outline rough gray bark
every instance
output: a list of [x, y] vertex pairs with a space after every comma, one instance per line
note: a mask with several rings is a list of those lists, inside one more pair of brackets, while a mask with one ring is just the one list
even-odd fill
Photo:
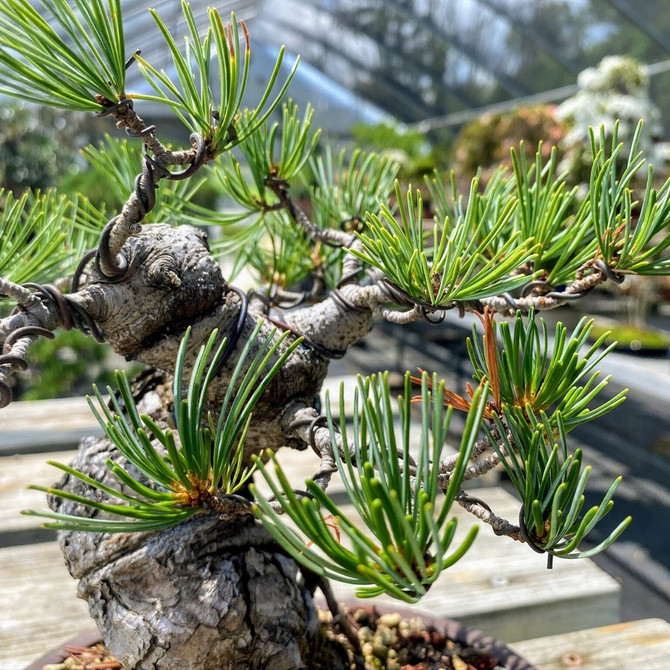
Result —
[[[97, 534], [74, 532], [59, 532], [59, 540], [69, 572], [79, 581], [78, 594], [87, 601], [92, 615], [112, 653], [128, 668], [171, 670], [237, 670], [241, 668], [269, 668], [280, 670], [317, 667], [342, 668], [342, 651], [324, 641], [310, 592], [298, 579], [298, 565], [285, 555], [250, 515], [225, 520], [205, 513], [163, 532], [139, 534]], [[108, 439], [85, 438], [73, 465], [101, 482], [119, 486], [104, 464], [109, 457], [131, 469]], [[165, 418], [163, 393], [160, 388], [141, 399], [141, 410], [159, 419]], [[52, 496], [49, 503], [55, 511], [101, 517], [101, 513]], [[99, 495], [79, 480], [67, 475], [58, 483], [58, 488], [88, 496]]]

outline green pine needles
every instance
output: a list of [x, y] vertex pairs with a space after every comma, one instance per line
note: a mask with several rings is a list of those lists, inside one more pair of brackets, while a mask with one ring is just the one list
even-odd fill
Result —
[[[356, 521], [341, 511], [337, 504], [311, 480], [305, 481], [309, 496], [297, 497], [278, 463], [274, 463], [274, 473], [257, 458], [257, 465], [285, 514], [295, 525], [288, 525], [265, 498], [252, 486], [257, 500], [256, 514], [273, 537], [298, 561], [320, 575], [359, 586], [356, 592], [359, 597], [372, 597], [385, 593], [406, 602], [418, 601], [442, 572], [461, 558], [475, 539], [477, 528], [473, 527], [458, 546], [451, 549], [457, 522], [448, 515], [458, 491], [479, 430], [485, 406], [486, 386], [475, 392], [462, 437], [458, 463], [446, 491], [439, 484], [439, 465], [453, 411], [442, 404], [443, 383], [433, 377], [432, 385], [424, 372], [421, 387], [421, 426], [413, 426], [411, 377], [407, 373], [404, 394], [397, 399], [397, 410], [393, 408], [387, 374], [364, 379], [360, 377], [354, 399], [352, 444], [347, 436], [348, 429], [343, 412], [336, 423], [327, 400], [327, 416], [333, 445], [336, 431], [342, 435], [342, 453], [334, 449], [335, 461], [347, 494], [360, 520]], [[419, 431], [415, 464], [410, 436], [413, 427]], [[339, 407], [344, 407], [344, 390], [341, 386]]]
[[647, 168], [646, 184], [641, 204], [636, 200], [634, 186], [646, 161], [638, 149], [642, 127], [641, 121], [636, 129], [628, 156], [622, 156], [623, 146], [618, 140], [618, 122], [615, 126], [610, 146], [606, 140], [604, 128], [600, 129], [598, 136], [590, 129], [593, 160], [589, 198], [591, 209], [593, 213], [593, 224], [600, 255], [610, 269], [642, 275], [666, 275], [670, 269], [670, 255], [662, 255], [670, 246], [670, 233], [667, 228], [670, 218], [670, 178], [657, 191], [653, 186], [653, 170], [650, 164]]
[[489, 432], [509, 476], [522, 501], [520, 519], [529, 544], [536, 549], [561, 558], [583, 558], [595, 555], [610, 545], [631, 522], [631, 517], [627, 517], [599, 543], [585, 550], [580, 550], [579, 545], [612, 508], [614, 504], [612, 497], [622, 478], [615, 479], [599, 504], [584, 511], [584, 492], [591, 470], [590, 466], [582, 468], [582, 453], [579, 449], [570, 455], [566, 445], [566, 432], [561, 419], [561, 413], [556, 411], [551, 422], [543, 411], [539, 420], [532, 419], [530, 429], [519, 430], [519, 422], [504, 422], [496, 416], [494, 420], [498, 440]]
[[[244, 141], [265, 121], [283, 97], [297, 67], [297, 59], [285, 79], [273, 94], [282, 67], [284, 51], [280, 50], [266, 87], [255, 109], [246, 115], [243, 123], [236, 125], [248, 79], [250, 59], [249, 38], [245, 25], [232, 14], [227, 24], [213, 7], [208, 10], [208, 26], [202, 39], [189, 2], [182, 1], [181, 9], [189, 31], [184, 48], [180, 48], [167, 25], [154, 9], [150, 11], [171, 55], [176, 78], [154, 67], [138, 53], [126, 53], [121, 0], [40, 0], [41, 10], [32, 6], [29, 0], [0, 0], [0, 93], [39, 104], [83, 112], [102, 112], [125, 100], [142, 99], [168, 106], [192, 133], [199, 133], [207, 143], [210, 156], [216, 156]], [[154, 91], [153, 95], [126, 91], [126, 70], [135, 61]]]
[[585, 488], [591, 468], [582, 468], [582, 451], [569, 454], [566, 444], [567, 432], [612, 410], [625, 400], [627, 389], [600, 403], [597, 395], [607, 386], [608, 378], [598, 381], [599, 372], [593, 370], [611, 348], [600, 349], [607, 332], [588, 346], [592, 321], [582, 319], [569, 337], [562, 323], [557, 323], [552, 343], [542, 318], [537, 323], [533, 313], [526, 322], [520, 314], [511, 327], [506, 321], [497, 325], [488, 310], [482, 318], [485, 333], [480, 338], [473, 329], [473, 338], [468, 340], [468, 350], [474, 369], [474, 382], [489, 384], [492, 399], [487, 409], [488, 420], [484, 427], [522, 502], [522, 527], [531, 546], [555, 556], [576, 558], [594, 555], [611, 544], [631, 521], [630, 517], [624, 519], [606, 539], [588, 550], [580, 551], [577, 547], [613, 506], [612, 496], [621, 479], [615, 480], [600, 503], [582, 515]]
[[[126, 53], [120, 0], [40, 0], [41, 11], [26, 0], [1, 0], [0, 10], [0, 93], [39, 104], [77, 111], [102, 112], [105, 104], [110, 105], [125, 99]], [[61, 37], [59, 29], [68, 39]]]
[[417, 303], [433, 308], [453, 306], [454, 302], [466, 302], [510, 293], [539, 278], [549, 286], [560, 286], [574, 281], [577, 273], [592, 264], [603, 263], [609, 272], [648, 275], [668, 274], [670, 259], [665, 253], [670, 245], [670, 179], [657, 190], [653, 186], [653, 169], [648, 166], [643, 199], [636, 201], [639, 174], [646, 162], [637, 149], [642, 126], [640, 122], [628, 155], [622, 155], [623, 145], [618, 140], [616, 126], [611, 141], [607, 141], [602, 127], [598, 136], [591, 132], [593, 162], [587, 198], [580, 198], [578, 187], [568, 188], [565, 175], [559, 174], [555, 150], [546, 161], [539, 146], [534, 164], [528, 165], [522, 150], [512, 149], [512, 174], [501, 168], [484, 186], [475, 176], [466, 199], [458, 192], [454, 173], [449, 178], [451, 189], [449, 196], [439, 173], [425, 179], [434, 212], [433, 222], [425, 218], [421, 192], [409, 190], [405, 196], [396, 185], [397, 213], [387, 206], [367, 216], [367, 228], [360, 236], [363, 249], [350, 251], [363, 261], [379, 269], [395, 286]]
[[[490, 210], [468, 206], [465, 216], [453, 221], [447, 219], [425, 232], [422, 197], [419, 191], [414, 195], [410, 189], [404, 203], [399, 184], [396, 183], [396, 198], [399, 204], [399, 222], [388, 206], [382, 205], [380, 215], [372, 214], [368, 216], [366, 232], [360, 234], [363, 250], [352, 249], [351, 253], [378, 269], [414, 301], [433, 307], [451, 307], [454, 301], [469, 301], [514, 290], [528, 282], [528, 276], [511, 273], [514, 269], [530, 261], [534, 253], [534, 245], [520, 246], [518, 234], [514, 234], [498, 249], [491, 251], [494, 241], [499, 239], [513, 213], [514, 205], [513, 201], [497, 212], [493, 223], [489, 220]], [[478, 182], [474, 179], [471, 190], [471, 203], [477, 200]]]
[[225, 338], [217, 347], [218, 332], [214, 330], [194, 361], [186, 396], [182, 398], [190, 329], [183, 339], [179, 350], [174, 381], [176, 435], [171, 429], [161, 427], [149, 417], [138, 413], [130, 383], [123, 371], [116, 374], [119, 397], [108, 387], [113, 410], [109, 409], [105, 400], [94, 386], [95, 394], [100, 410], [88, 399], [92, 409], [108, 436], [138, 474], [134, 474], [111, 459], [106, 463], [121, 485], [115, 488], [107, 486], [68, 466], [55, 462], [51, 464], [119, 502], [104, 502], [52, 488], [31, 487], [106, 514], [104, 518], [27, 510], [25, 514], [41, 516], [54, 520], [45, 524], [46, 528], [101, 532], [132, 532], [157, 530], [170, 527], [208, 509], [216, 509], [220, 501], [234, 494], [247, 482], [253, 470], [242, 465], [244, 440], [254, 407], [276, 373], [302, 340], [298, 338], [279, 355], [278, 351], [288, 333], [276, 337], [276, 330], [260, 341], [261, 321], [255, 329], [238, 360], [216, 421], [207, 403], [207, 391], [226, 346]]
[[0, 276], [16, 283], [48, 281], [56, 274], [66, 274], [74, 269], [84, 251], [93, 244], [97, 236], [95, 227], [76, 221], [78, 208], [76, 203], [69, 202], [65, 196], [60, 196], [54, 191], [50, 190], [44, 193], [28, 191], [18, 198], [0, 188], [0, 240]]
[[[247, 164], [240, 163], [234, 155], [226, 154], [214, 170], [215, 182], [234, 204], [234, 208], [218, 211], [190, 204], [184, 213], [196, 225], [206, 218], [209, 225], [220, 225], [225, 235], [213, 244], [217, 252], [236, 255], [233, 275], [242, 268], [252, 271], [264, 283], [284, 288], [297, 284], [316, 270], [323, 272], [325, 284], [333, 288], [339, 279], [339, 272], [345, 251], [340, 248], [316, 243], [293, 221], [268, 184], [268, 178], [281, 181], [294, 180], [302, 196], [309, 195], [309, 206], [314, 224], [320, 231], [338, 226], [356, 228], [364, 222], [367, 214], [379, 212], [380, 203], [387, 202], [392, 193], [398, 166], [391, 158], [357, 150], [339, 152], [335, 157], [328, 146], [320, 156], [314, 156], [320, 132], [310, 130], [313, 110], [309, 105], [301, 117], [297, 105], [289, 101], [284, 104], [281, 124], [263, 125], [239, 149]], [[314, 187], [305, 193], [306, 183], [313, 183]]]
[[[615, 345], [600, 349], [609, 334], [604, 334], [588, 345], [593, 320], [582, 318], [569, 337], [566, 327], [560, 322], [556, 324], [554, 336], [551, 340], [543, 318], [536, 319], [533, 311], [526, 320], [519, 314], [511, 326], [505, 321], [497, 323], [489, 309], [481, 318], [485, 334], [480, 338], [473, 328], [473, 337], [468, 339], [468, 352], [474, 368], [474, 381], [478, 384], [485, 380], [489, 380], [494, 409], [508, 417], [539, 417], [541, 412], [548, 413], [550, 420], [554, 412], [561, 412], [563, 426], [568, 430], [599, 417], [615, 408], [625, 399], [627, 390], [623, 390], [597, 407], [591, 407], [592, 403], [607, 384], [609, 377], [598, 381], [600, 372], [593, 370]], [[498, 337], [502, 346], [497, 346]]]
[[[249, 36], [244, 22], [238, 23], [233, 13], [229, 23], [225, 23], [216, 9], [208, 8], [208, 27], [202, 39], [189, 2], [182, 0], [181, 7], [189, 32], [182, 51], [165, 23], [154, 8], [149, 10], [158, 26], [172, 57], [176, 78], [154, 67], [138, 54], [135, 58], [143, 74], [156, 93], [149, 95], [137, 94], [130, 97], [168, 105], [189, 130], [200, 134], [208, 144], [212, 155], [216, 156], [242, 142], [261, 126], [281, 100], [298, 66], [297, 59], [289, 74], [268, 105], [283, 62], [284, 48], [280, 51], [265, 89], [255, 109], [244, 116], [242, 123], [238, 123], [239, 112], [249, 75], [250, 55]], [[240, 46], [240, 27], [243, 31], [244, 47]]]

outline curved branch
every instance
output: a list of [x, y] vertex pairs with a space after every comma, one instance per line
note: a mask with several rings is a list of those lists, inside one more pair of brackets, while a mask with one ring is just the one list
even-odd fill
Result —
[[[440, 484], [444, 489], [448, 484], [448, 480], [456, 465], [459, 458], [460, 454], [457, 452], [441, 460], [439, 468], [440, 478]], [[476, 442], [472, 449], [471, 460], [476, 458], [486, 451], [491, 448], [492, 445], [488, 437], [483, 437], [476, 441]]]
[[27, 309], [36, 308], [40, 303], [40, 302], [36, 295], [27, 288], [2, 277], [0, 277], [0, 297], [5, 296], [10, 298], [15, 301], [19, 306]]
[[387, 307], [383, 307], [379, 309], [379, 314], [386, 320], [392, 323], [400, 325], [406, 325], [417, 321], [423, 319], [423, 313], [418, 306], [408, 310], [398, 310]]
[[[106, 277], [122, 276], [128, 266], [120, 255], [125, 243], [130, 237], [139, 233], [141, 229], [140, 223], [155, 204], [155, 192], [158, 181], [162, 178], [177, 180], [188, 178], [207, 161], [207, 145], [202, 137], [196, 133], [191, 135], [191, 149], [173, 152], [168, 150], [155, 136], [155, 126], [146, 127], [143, 121], [133, 108], [132, 100], [128, 99], [106, 110], [102, 115], [111, 115], [115, 118], [117, 127], [125, 129], [129, 136], [140, 138], [144, 146], [144, 158], [143, 171], [136, 177], [134, 190], [124, 205], [120, 214], [111, 219], [101, 237], [98, 258], [98, 267]], [[188, 165], [187, 169], [180, 173], [171, 173], [167, 168], [175, 165]]]
[[[307, 445], [311, 446], [320, 459], [319, 468], [311, 478], [322, 490], [326, 490], [333, 475], [337, 470], [334, 457], [330, 431], [327, 425], [318, 425], [320, 416], [316, 410], [302, 402], [293, 402], [285, 409], [282, 419], [283, 430], [286, 436], [297, 438]], [[341, 452], [343, 448], [342, 436], [336, 431], [334, 435], [337, 449]]]
[[510, 301], [509, 296], [503, 295], [480, 299], [481, 305], [488, 305], [496, 310], [500, 315], [513, 316], [517, 310], [526, 311], [533, 309], [538, 311], [553, 309], [573, 300], [577, 300], [589, 293], [597, 286], [607, 280], [608, 276], [597, 263], [590, 262], [582, 269], [590, 271], [585, 275], [579, 272], [576, 279], [562, 291], [552, 291], [537, 295], [523, 295]]
[[[0, 342], [2, 346], [2, 352], [0, 356], [0, 409], [6, 406], [12, 401], [12, 395], [8, 380], [17, 371], [27, 370], [28, 365], [26, 356], [30, 347], [39, 336], [53, 338], [52, 331], [59, 327], [70, 329], [75, 322], [81, 322], [80, 313], [74, 319], [70, 311], [76, 308], [66, 301], [58, 289], [52, 286], [44, 287], [37, 285], [20, 286], [4, 279], [0, 279], [0, 289], [3, 293], [17, 300], [19, 307], [10, 315], [0, 320]], [[28, 286], [36, 287], [34, 292], [29, 290]], [[58, 298], [53, 297], [57, 292]]]
[[526, 541], [520, 528], [505, 519], [494, 514], [490, 508], [482, 501], [466, 495], [460, 495], [455, 499], [465, 510], [472, 514], [481, 521], [490, 525], [496, 535], [504, 535], [514, 540], [525, 543]]
[[50, 339], [54, 337], [51, 331], [35, 326], [26, 326], [15, 331], [6, 338], [0, 358], [0, 408], [7, 406], [12, 400], [11, 389], [6, 381], [12, 373], [18, 370], [24, 371], [29, 367], [25, 357], [34, 340], [39, 336], [44, 336]]
[[[332, 436], [325, 416], [319, 414], [313, 407], [301, 402], [295, 402], [287, 406], [282, 419], [283, 429], [287, 437], [295, 437], [311, 447], [321, 460], [319, 471], [311, 478], [324, 492], [337, 468], [334, 456], [335, 447], [342, 458], [347, 457], [355, 463], [355, 455], [353, 448], [353, 440], [346, 441], [352, 445], [346, 456], [344, 450], [344, 440], [336, 424]], [[416, 476], [416, 464], [413, 458], [409, 455], [408, 466], [412, 481]], [[398, 453], [398, 467], [402, 472], [407, 455], [399, 448]]]
[[281, 206], [286, 209], [293, 221], [302, 227], [305, 233], [312, 239], [333, 247], [343, 247], [347, 248], [351, 247], [356, 238], [353, 234], [331, 228], [321, 229], [314, 224], [305, 213], [292, 199], [289, 192], [289, 185], [286, 181], [272, 177], [267, 177], [265, 183], [279, 199]]

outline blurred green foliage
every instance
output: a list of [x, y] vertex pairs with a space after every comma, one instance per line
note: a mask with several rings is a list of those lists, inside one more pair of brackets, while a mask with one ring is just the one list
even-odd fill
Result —
[[111, 383], [114, 378], [113, 370], [108, 366], [109, 348], [105, 343], [100, 343], [78, 331], [58, 331], [54, 340], [38, 339], [30, 349], [30, 370], [22, 376], [30, 375], [26, 390], [21, 393], [21, 400], [34, 400], [84, 394], [89, 393], [92, 381], [101, 386]]
[[80, 145], [86, 133], [80, 116], [52, 108], [38, 107], [24, 103], [4, 101], [0, 109], [0, 186], [13, 191], [16, 196], [29, 188], [44, 190], [59, 183], [63, 177], [76, 171], [77, 152], [75, 147]]
[[647, 328], [640, 328], [630, 324], [612, 323], [603, 324], [595, 323], [591, 331], [591, 337], [596, 338], [608, 332], [604, 342], [605, 346], [615, 342], [618, 349], [629, 350], [634, 352], [643, 351], [648, 351], [666, 352], [670, 346], [670, 338], [663, 332]]
[[437, 147], [432, 145], [424, 134], [416, 130], [407, 129], [399, 125], [390, 123], [370, 124], [358, 123], [353, 126], [351, 132], [354, 144], [358, 148], [387, 155], [400, 165], [399, 178], [403, 181], [418, 181], [426, 174], [431, 174], [434, 168], [441, 169], [446, 168], [447, 147]]

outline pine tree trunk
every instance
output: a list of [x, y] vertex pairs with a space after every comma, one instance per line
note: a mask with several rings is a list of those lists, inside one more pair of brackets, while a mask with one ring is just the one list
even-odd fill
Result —
[[[348, 667], [341, 648], [323, 641], [311, 593], [300, 582], [298, 565], [282, 551], [249, 515], [226, 520], [204, 513], [168, 530], [156, 533], [107, 535], [61, 531], [60, 540], [69, 572], [79, 581], [79, 590], [111, 650], [126, 667], [183, 670], [260, 668], [283, 669]], [[187, 325], [193, 328], [187, 367], [191, 364], [198, 347], [215, 327], [237, 344], [210, 388], [209, 399], [214, 409], [220, 405], [238, 355], [263, 313], [242, 309], [243, 297], [227, 286], [202, 234], [187, 226], [175, 228], [156, 224], [130, 239], [124, 248], [128, 269], [121, 280], [108, 280], [92, 271], [88, 284], [70, 298], [80, 311], [87, 312], [116, 352], [172, 374], [178, 345]], [[310, 407], [327, 373], [329, 348], [343, 349], [367, 333], [371, 325], [370, 311], [344, 313], [334, 300], [298, 312], [286, 329], [308, 330], [311, 340], [292, 353], [257, 404], [245, 443], [245, 457], [287, 445], [304, 450], [307, 443], [285, 434], [281, 416], [291, 402]], [[104, 463], [110, 457], [147, 486], [153, 485], [126, 461], [107, 438], [83, 440], [73, 467], [114, 488], [120, 485]], [[138, 409], [164, 425], [169, 424], [173, 393], [160, 382], [152, 386], [145, 383]], [[100, 512], [53, 496], [49, 503], [55, 511], [82, 516], [101, 516]], [[75, 477], [65, 476], [56, 488], [90, 497], [105, 497]], [[266, 337], [275, 327], [267, 322], [263, 327]], [[326, 659], [316, 660], [315, 649]]]
[[[294, 670], [300, 668], [345, 668], [342, 649], [324, 641], [310, 591], [300, 582], [298, 565], [283, 553], [258, 523], [249, 514], [226, 521], [204, 513], [163, 532], [136, 534], [102, 534], [60, 531], [59, 540], [70, 573], [79, 581], [79, 596], [85, 599], [108, 647], [127, 668], [167, 670], [229, 670], [251, 669]], [[73, 466], [100, 481], [119, 487], [104, 462], [111, 457], [140, 479], [141, 475], [126, 463], [108, 439], [85, 438]], [[56, 511], [90, 516], [105, 515], [53, 496], [49, 504]], [[65, 476], [57, 488], [89, 496], [101, 495], [74, 477]], [[140, 402], [141, 412], [157, 406], [156, 392], [151, 392]]]

